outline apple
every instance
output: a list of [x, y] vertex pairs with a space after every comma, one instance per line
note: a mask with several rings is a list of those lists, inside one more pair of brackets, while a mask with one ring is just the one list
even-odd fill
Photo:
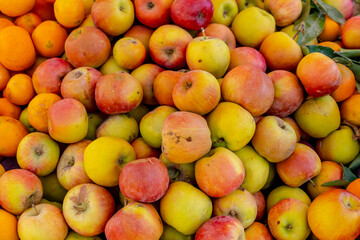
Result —
[[56, 207], [50, 204], [39, 204], [35, 205], [22, 213], [18, 220], [18, 233], [20, 238], [24, 240], [37, 239], [62, 240], [67, 236], [68, 232], [68, 227], [64, 219], [62, 212]]
[[163, 25], [168, 24], [169, 24], [171, 20], [170, 15], [170, 8], [173, 2], [173, 0], [134, 0], [135, 14], [137, 19], [143, 24], [151, 28], [157, 28]]
[[[204, 29], [206, 37], [215, 37], [225, 42], [228, 47], [230, 51], [236, 48], [236, 41], [234, 33], [230, 30], [230, 28], [222, 24], [216, 23], [211, 23]], [[204, 33], [201, 31], [195, 36], [199, 37], [203, 37]], [[232, 0], [227, 0], [228, 2]]]
[[232, 23], [232, 29], [235, 35], [237, 41], [240, 45], [254, 48], [258, 48], [267, 36], [275, 32], [276, 28], [275, 18], [269, 13], [264, 10], [257, 7], [249, 7], [239, 12], [234, 19]]
[[93, 182], [101, 186], [110, 187], [117, 186], [119, 183], [119, 178], [120, 172], [124, 165], [129, 162], [136, 159], [135, 152], [131, 145], [126, 141], [122, 139], [115, 137], [100, 137], [95, 140], [88, 145], [85, 150], [84, 155], [84, 168], [86, 173]]
[[358, 237], [360, 233], [360, 199], [351, 193], [341, 189], [335, 189], [321, 194], [315, 199], [314, 199], [309, 208], [307, 219], [311, 230], [317, 238], [330, 240], [341, 239], [354, 239]]
[[360, 114], [357, 108], [353, 108], [353, 106], [357, 106], [360, 101], [360, 93], [355, 90], [353, 95], [341, 103], [340, 108], [341, 118], [349, 123], [359, 127], [360, 126], [360, 122], [359, 118]]
[[88, 119], [86, 110], [83, 104], [79, 101], [75, 99], [71, 98], [66, 98], [59, 101], [50, 106], [48, 110], [48, 127], [50, 136], [57, 141], [64, 143], [73, 143], [77, 142], [81, 140], [87, 135], [88, 125]]
[[133, 141], [131, 143], [136, 155], [136, 159], [153, 157], [158, 158], [159, 158], [160, 154], [161, 154], [159, 150], [156, 148], [154, 148], [147, 144], [142, 137], [138, 137]]
[[58, 163], [57, 168], [56, 175], [57, 173], [57, 178], [62, 187], [64, 187], [67, 191], [74, 187], [80, 184], [85, 183], [90, 183], [91, 180], [86, 173], [84, 166], [84, 152], [86, 148], [91, 142], [90, 140], [82, 140], [82, 141], [69, 145], [64, 151], [61, 156]]
[[153, 82], [153, 90], [154, 96], [157, 102], [161, 105], [166, 105], [174, 107], [176, 107], [174, 102], [172, 96], [173, 89], [178, 80], [181, 76], [185, 74], [184, 72], [178, 71], [165, 70], [165, 71], [160, 72], [155, 78]]
[[117, 114], [109, 116], [106, 120], [104, 120], [98, 127], [96, 131], [96, 136], [97, 138], [106, 136], [117, 137], [129, 142], [130, 143], [135, 139], [137, 138], [139, 132], [139, 128], [137, 123], [135, 119], [131, 117], [127, 114]]
[[155, 30], [151, 36], [149, 42], [149, 52], [152, 60], [157, 64], [162, 67], [173, 70], [177, 70], [183, 68], [186, 64], [186, 48], [189, 42], [194, 38], [190, 35], [187, 31], [180, 27], [175, 25], [163, 25]]
[[324, 0], [324, 2], [336, 8], [344, 17], [347, 20], [353, 16], [354, 5], [353, 1], [349, 0]]
[[146, 27], [143, 25], [133, 25], [124, 35], [124, 37], [132, 37], [137, 39], [141, 41], [144, 46], [146, 50], [147, 56], [149, 52], [149, 41], [151, 36], [154, 31], [153, 29]]
[[43, 195], [43, 188], [41, 182], [37, 176], [33, 173], [27, 170], [19, 169], [13, 169], [5, 172], [0, 178], [0, 205], [7, 211], [15, 215], [19, 215], [34, 204], [39, 203]]
[[227, 26], [231, 25], [232, 22], [235, 17], [238, 13], [239, 11], [238, 6], [236, 0], [224, 0], [226, 1], [220, 0], [211, 0], [213, 4], [214, 8], [213, 18], [212, 16], [211, 22], [218, 23]]
[[196, 233], [200, 226], [210, 219], [212, 212], [212, 203], [209, 197], [204, 193], [198, 189], [187, 183], [179, 181], [174, 183], [170, 184], [168, 190], [164, 196], [160, 201], [160, 210], [161, 216], [164, 222], [173, 227], [182, 234], [187, 235], [191, 235]]
[[[206, 71], [202, 70], [192, 70], [182, 75], [178, 80], [173, 88], [172, 97], [175, 105], [179, 110], [184, 111], [192, 112], [196, 113], [200, 115], [204, 115], [208, 113], [214, 109], [217, 105], [220, 100], [220, 86], [216, 78], [210, 73]], [[189, 50], [191, 42], [187, 49]], [[212, 49], [218, 49], [217, 47]]]
[[118, 72], [125, 72], [129, 73], [129, 70], [123, 68], [118, 65], [115, 60], [113, 56], [110, 56], [104, 64], [99, 69], [102, 74], [105, 75]]
[[277, 187], [270, 192], [266, 200], [266, 204], [267, 212], [271, 211], [270, 210], [274, 205], [282, 200], [290, 198], [296, 199], [301, 201], [310, 206], [311, 200], [307, 194], [300, 188], [296, 188], [290, 187], [286, 185], [280, 185], [282, 186]]
[[141, 120], [143, 117], [144, 116], [150, 111], [149, 107], [146, 105], [141, 103], [140, 105], [129, 112], [129, 115], [134, 118], [137, 122], [139, 125], [141, 121]]
[[142, 100], [143, 96], [143, 90], [139, 81], [135, 78], [129, 74], [125, 72], [118, 72], [110, 74], [101, 77], [98, 81], [96, 85], [95, 92], [95, 100], [98, 107], [101, 111], [107, 114], [126, 113], [130, 111], [139, 106]]
[[59, 159], [60, 153], [60, 149], [57, 143], [48, 135], [44, 133], [37, 132], [33, 132], [25, 136], [20, 142], [18, 146], [17, 153], [17, 161], [19, 165], [22, 169], [28, 170], [34, 173], [38, 176], [45, 176], [49, 174], [54, 171], [57, 165]]
[[353, 16], [355, 17], [351, 17], [343, 26], [341, 33], [341, 38], [345, 48], [352, 49], [360, 48], [360, 44], [354, 39], [357, 39], [359, 35], [360, 37], [360, 32], [358, 29], [360, 25], [360, 16]]
[[171, 17], [175, 24], [181, 27], [191, 30], [199, 30], [203, 27], [206, 27], [210, 22], [213, 16], [214, 12], [214, 8], [213, 3], [209, 0], [174, 0], [171, 6], [170, 13]]
[[67, 192], [67, 191], [60, 183], [57, 177], [57, 175], [55, 171], [47, 176], [39, 177], [43, 187], [43, 197], [50, 201], [62, 202]]
[[265, 213], [266, 207], [266, 203], [265, 198], [262, 192], [260, 191], [253, 193], [253, 195], [255, 198], [257, 205], [257, 215], [255, 221], [260, 221], [263, 217]]
[[143, 104], [152, 105], [158, 105], [158, 104], [154, 95], [153, 82], [157, 75], [161, 73], [164, 69], [155, 64], [144, 64], [132, 71], [131, 75], [139, 81], [142, 87], [143, 91], [143, 97], [142, 102]]
[[193, 185], [197, 184], [196, 183], [195, 176], [195, 162], [190, 163], [180, 164], [175, 163], [168, 160], [164, 157], [164, 154], [160, 154], [159, 160], [163, 162], [165, 165], [167, 169], [170, 183], [176, 182], [177, 181], [181, 181], [189, 183]]
[[89, 237], [83, 236], [73, 231], [70, 231], [65, 239], [66, 240], [100, 240], [102, 239], [98, 236], [94, 237]]
[[268, 215], [268, 220], [269, 228], [271, 232], [275, 239], [279, 240], [300, 239], [306, 239], [310, 233], [310, 229], [307, 220], [307, 215], [309, 206], [301, 201], [296, 199], [289, 198], [280, 201], [271, 208]]
[[32, 81], [34, 89], [37, 94], [42, 93], [51, 93], [60, 94], [60, 87], [62, 78], [67, 74], [74, 69], [69, 62], [61, 58], [50, 58], [43, 62], [37, 67], [32, 76]]
[[225, 42], [219, 38], [206, 36], [204, 31], [203, 36], [193, 39], [188, 45], [186, 51], [186, 61], [188, 66], [190, 70], [203, 70], [208, 72], [212, 74], [216, 78], [223, 77], [227, 70], [230, 62], [230, 52], [229, 48]]
[[102, 187], [91, 183], [84, 183], [76, 186], [69, 190], [64, 199], [63, 204], [63, 212], [65, 220], [71, 229], [80, 234], [86, 236], [94, 236], [103, 232], [106, 224], [113, 214], [115, 209], [115, 203], [113, 198], [109, 191]]
[[237, 219], [230, 216], [217, 216], [212, 218], [206, 222], [200, 227], [195, 236], [195, 240], [233, 240], [245, 240], [245, 236], [244, 229], [241, 223]]
[[195, 173], [196, 181], [200, 189], [204, 192], [211, 197], [223, 197], [229, 194], [235, 190], [235, 189], [239, 188], [243, 181], [245, 176], [245, 169], [243, 164], [239, 157], [228, 149], [221, 147], [219, 147], [212, 150], [204, 157], [196, 161], [195, 168]]
[[88, 130], [85, 139], [91, 140], [95, 140], [96, 138], [96, 130], [105, 119], [105, 114], [103, 114], [100, 112], [97, 112], [93, 113], [88, 113]]
[[158, 213], [151, 204], [132, 202], [127, 205], [121, 209], [106, 223], [105, 232], [106, 239], [111, 240], [115, 240], [119, 239], [126, 240], [139, 239], [154, 240], [158, 240], [162, 234], [163, 228], [162, 221]]
[[244, 166], [245, 170], [245, 177], [241, 187], [247, 190], [252, 193], [255, 193], [261, 190], [264, 186], [268, 178], [269, 174], [269, 162], [257, 153], [252, 146], [248, 145], [234, 152], [242, 162]]
[[134, 69], [139, 66], [143, 63], [146, 57], [146, 51], [145, 47], [140, 40], [130, 37], [123, 37], [118, 40], [115, 44], [113, 48], [113, 55], [114, 59], [118, 65], [122, 68], [129, 69]]
[[273, 238], [268, 228], [263, 224], [259, 222], [255, 222], [246, 229], [245, 230], [245, 239], [248, 240], [273, 240]]
[[[290, 36], [292, 38], [297, 42], [299, 37], [298, 35], [296, 36], [295, 36], [297, 33], [297, 29], [294, 30], [294, 24], [290, 24], [292, 25], [289, 25], [281, 29], [281, 32], [283, 32]], [[305, 46], [310, 45], [317, 45], [318, 43], [318, 41], [316, 37], [314, 38], [308, 42], [304, 44]]]
[[212, 144], [210, 134], [210, 130], [205, 119], [201, 116], [194, 113], [180, 111], [182, 112], [174, 112], [167, 116], [162, 126], [162, 143], [161, 148], [164, 155], [168, 160], [177, 163], [188, 163], [196, 161], [210, 151]]
[[302, 1], [300, 0], [265, 0], [264, 5], [265, 9], [267, 10], [274, 16], [276, 23], [277, 26], [283, 27], [293, 23], [296, 20], [300, 17], [302, 10]]
[[132, 25], [135, 17], [134, 8], [133, 2], [129, 0], [97, 0], [93, 5], [91, 11], [92, 18], [96, 27], [100, 28], [103, 31], [110, 36], [117, 36], [122, 34], [126, 32]]
[[255, 149], [260, 155], [264, 157], [269, 161], [275, 163], [280, 162], [286, 159], [291, 155], [294, 150], [297, 139], [296, 133], [292, 127], [287, 123], [280, 118], [275, 116], [266, 116], [257, 123], [255, 133], [252, 139], [252, 144]]
[[311, 98], [304, 101], [294, 114], [294, 118], [300, 129], [310, 136], [316, 138], [323, 138], [335, 130], [340, 126], [341, 117], [340, 116], [340, 111], [338, 106], [335, 100], [331, 96], [327, 95], [322, 97], [316, 98]]
[[20, 115], [19, 120], [26, 128], [27, 129], [29, 133], [34, 132], [37, 130], [33, 127], [31, 125], [29, 122], [27, 114], [28, 110], [27, 106], [26, 108], [24, 108]]
[[49, 201], [44, 198], [42, 198], [39, 203], [39, 204], [43, 204], [43, 203], [52, 205], [56, 207], [61, 211], [62, 211], [62, 204], [58, 202], [53, 201], [55, 202], [53, 202]]
[[85, 107], [87, 111], [92, 112], [98, 110], [95, 101], [95, 87], [97, 82], [102, 75], [99, 71], [93, 68], [87, 67], [82, 67], [74, 70], [68, 73], [64, 78], [61, 83], [61, 94], [63, 98], [74, 98], [80, 101]]
[[175, 240], [173, 239], [180, 240], [191, 240], [191, 236], [182, 234], [172, 227], [166, 224], [164, 224], [163, 227], [163, 232], [160, 238], [160, 240]]
[[228, 215], [233, 217], [240, 221], [244, 228], [245, 229], [251, 225], [255, 220], [257, 213], [257, 206], [255, 198], [250, 192], [244, 189], [237, 189], [230, 194], [226, 196], [221, 198], [217, 198], [213, 200], [214, 210], [214, 216]]
[[229, 71], [238, 66], [248, 64], [257, 67], [265, 72], [267, 68], [267, 65], [264, 56], [257, 50], [253, 48], [249, 47], [237, 47], [237, 48], [230, 50], [230, 62], [228, 70]]
[[226, 74], [221, 84], [221, 90], [222, 96], [224, 100], [237, 103], [243, 107], [248, 111], [254, 116], [258, 116], [266, 112], [271, 106], [273, 102], [274, 98], [274, 88], [273, 84], [271, 80], [263, 71], [256, 67], [249, 65], [241, 65], [231, 70], [231, 71]]
[[321, 161], [319, 157], [315, 151], [311, 148], [304, 144], [297, 143], [293, 152], [288, 158], [281, 162], [278, 162], [276, 165], [277, 172], [282, 180], [285, 184], [291, 187], [298, 187], [319, 174], [321, 169]]

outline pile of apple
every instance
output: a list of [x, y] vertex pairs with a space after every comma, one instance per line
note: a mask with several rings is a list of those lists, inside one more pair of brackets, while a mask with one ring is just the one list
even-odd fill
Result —
[[[104, 239], [113, 240], [250, 240], [254, 239], [303, 240], [308, 239], [335, 240], [355, 240], [360, 234], [360, 133], [360, 95], [355, 82], [360, 80], [359, 50], [349, 50], [360, 48], [360, 16], [355, 16], [354, 9], [359, 9], [359, 3], [348, 0], [267, 0], [263, 1], [221, 0], [0, 0], [0, 17], [15, 23], [0, 30], [0, 76], [8, 75], [7, 84], [0, 86], [0, 104], [20, 110], [18, 118], [4, 108], [0, 112], [0, 240], [44, 240]], [[16, 25], [16, 19], [34, 13], [42, 21], [31, 31]], [[8, 11], [9, 1], [30, 5], [26, 12]], [[65, 36], [63, 40], [51, 38], [52, 31], [41, 31], [46, 24]], [[44, 50], [43, 46], [51, 48], [60, 42], [59, 51]], [[16, 85], [20, 78], [29, 78], [29, 84]], [[331, 50], [331, 44], [339, 45], [341, 49]], [[32, 94], [27, 101], [22, 91]], [[318, 41], [327, 43], [321, 47], [317, 46]], [[25, 36], [18, 39], [14, 33]]]

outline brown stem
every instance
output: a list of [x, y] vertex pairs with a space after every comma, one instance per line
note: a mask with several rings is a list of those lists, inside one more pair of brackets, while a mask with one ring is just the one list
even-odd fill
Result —
[[345, 120], [343, 120], [342, 124], [346, 125], [352, 128], [354, 132], [354, 133], [352, 137], [353, 140], [355, 141], [359, 139], [360, 137], [360, 135], [359, 128], [353, 124], [352, 124], [349, 122]]
[[298, 36], [300, 32], [304, 33], [305, 29], [305, 23], [306, 22], [302, 21], [296, 33], [293, 38], [293, 40], [295, 40], [297, 36]]
[[314, 186], [312, 187], [316, 187], [316, 186], [315, 182], [311, 179], [309, 179], [309, 182]]
[[36, 213], [36, 215], [39, 215], [39, 213], [35, 205], [36, 204], [32, 204], [32, 206], [34, 209]]
[[231, 216], [235, 218], [236, 214], [237, 213], [233, 210], [231, 210], [230, 213]]

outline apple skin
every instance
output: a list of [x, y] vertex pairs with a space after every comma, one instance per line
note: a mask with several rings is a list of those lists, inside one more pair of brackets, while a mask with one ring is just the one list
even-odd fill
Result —
[[261, 221], [265, 213], [266, 207], [266, 203], [265, 198], [262, 192], [261, 191], [257, 191], [259, 192], [253, 193], [253, 195], [255, 198], [257, 205], [257, 215], [255, 221]]
[[24, 108], [20, 115], [20, 116], [18, 120], [25, 126], [29, 133], [34, 132], [36, 131], [34, 127], [30, 126], [32, 125], [30, 124], [27, 116], [28, 108], [26, 108], [28, 107]]
[[57, 141], [64, 143], [74, 143], [84, 139], [87, 134], [88, 126], [88, 119], [86, 110], [83, 104], [79, 101], [75, 99], [71, 98], [67, 98], [56, 102], [48, 109], [48, 127], [50, 136]]
[[230, 62], [230, 52], [229, 48], [226, 43], [222, 40], [218, 38], [214, 37], [206, 37], [202, 36], [194, 39], [188, 44], [186, 51], [186, 61], [188, 66], [190, 70], [203, 70], [208, 72], [212, 74], [216, 78], [224, 77], [223, 76], [226, 72]]
[[182, 234], [172, 227], [166, 224], [164, 224], [163, 228], [163, 232], [160, 238], [160, 240], [175, 240], [173, 239], [180, 240], [191, 240], [191, 236], [185, 235]]
[[360, 199], [351, 193], [341, 189], [334, 189], [321, 194], [315, 199], [314, 199], [309, 208], [307, 219], [312, 232], [320, 239], [334, 240], [337, 239], [355, 239], [360, 233]]
[[347, 20], [353, 16], [354, 4], [351, 0], [324, 0], [324, 2], [334, 7], [344, 16], [345, 20]]
[[185, 74], [184, 72], [178, 71], [165, 70], [158, 74], [155, 78], [153, 82], [153, 86], [154, 98], [155, 96], [157, 102], [161, 105], [165, 105], [169, 106], [176, 107], [174, 102], [172, 96], [173, 89], [178, 80], [181, 76]]
[[116, 137], [120, 138], [130, 143], [135, 139], [136, 139], [139, 133], [139, 128], [137, 123], [135, 119], [129, 116], [129, 114], [116, 114], [114, 115], [110, 115], [107, 119], [103, 121], [96, 131], [96, 138], [107, 136]]
[[37, 239], [62, 240], [67, 236], [68, 232], [68, 227], [62, 214], [61, 210], [54, 206], [49, 204], [39, 204], [35, 205], [22, 213], [19, 218], [18, 223], [18, 229], [19, 237], [24, 240]]
[[91, 11], [92, 18], [96, 27], [100, 28], [103, 31], [110, 36], [117, 36], [122, 34], [126, 32], [132, 25], [134, 21], [135, 15], [134, 9], [133, 2], [129, 0], [98, 0], [93, 4]]
[[211, 22], [216, 23], [218, 23], [226, 26], [230, 26], [233, 21], [233, 20], [238, 13], [239, 11], [238, 6], [236, 0], [224, 0], [226, 1], [220, 0], [211, 0], [213, 4], [214, 8], [213, 18], [212, 16]]
[[283, 27], [293, 23], [294, 21], [298, 19], [301, 14], [302, 10], [302, 1], [300, 0], [265, 0], [264, 5], [265, 9], [267, 10], [274, 16], [276, 23], [277, 26]]
[[164, 196], [160, 201], [160, 210], [161, 216], [164, 222], [173, 227], [182, 234], [186, 235], [190, 235], [195, 234], [202, 224], [209, 220], [211, 216], [212, 212], [212, 203], [209, 197], [204, 193], [198, 189], [194, 187], [188, 183], [179, 181], [174, 183], [170, 184], [168, 190]]
[[62, 204], [59, 202], [54, 201], [54, 202], [49, 201], [44, 198], [42, 198], [39, 203], [40, 204], [44, 203], [52, 205], [56, 207], [60, 210], [62, 211]]
[[269, 73], [268, 74], [272, 81], [274, 85], [275, 91], [275, 97], [271, 107], [267, 112], [268, 115], [274, 115], [280, 117], [284, 117], [288, 116], [293, 113], [299, 108], [302, 103], [304, 99], [304, 92], [301, 84], [299, 80], [296, 75], [288, 71], [284, 70], [276, 70]]
[[190, 184], [195, 186], [196, 185], [195, 172], [195, 162], [190, 163], [180, 164], [175, 163], [168, 160], [164, 157], [164, 154], [160, 154], [159, 160], [163, 162], [167, 168], [170, 183], [172, 183], [178, 181], [186, 182]]
[[244, 166], [245, 170], [245, 177], [241, 187], [247, 190], [252, 193], [255, 193], [261, 190], [265, 184], [268, 178], [269, 174], [269, 162], [264, 158], [257, 153], [252, 146], [248, 145], [234, 152], [239, 158], [242, 162]]
[[126, 164], [121, 171], [119, 179], [119, 185], [120, 189], [124, 196], [135, 201], [148, 203], [156, 201], [163, 197], [166, 192], [168, 188], [169, 182], [169, 177], [166, 166], [157, 158], [145, 158], [141, 159], [137, 159]]
[[94, 236], [103, 232], [106, 224], [113, 214], [115, 210], [115, 203], [113, 198], [109, 191], [102, 187], [91, 183], [84, 183], [76, 186], [69, 190], [64, 199], [63, 204], [63, 211], [64, 217], [69, 227], [78, 233], [85, 236]]
[[270, 210], [274, 205], [282, 200], [290, 198], [296, 199], [301, 201], [308, 205], [312, 204], [311, 203], [311, 200], [307, 194], [300, 188], [296, 188], [290, 187], [286, 185], [282, 185], [278, 187], [277, 187], [270, 192], [266, 200], [267, 212], [271, 211]]
[[163, 25], [155, 30], [151, 36], [149, 42], [149, 52], [152, 60], [157, 64], [162, 67], [172, 70], [177, 70], [183, 68], [186, 64], [186, 49], [189, 42], [194, 38], [190, 35], [187, 31], [180, 27], [175, 25]]
[[149, 41], [151, 36], [154, 31], [154, 30], [149, 28], [142, 25], [133, 25], [124, 35], [124, 37], [132, 37], [137, 39], [141, 41], [145, 48], [146, 49], [147, 57], [150, 57], [148, 56], [149, 50]]
[[85, 107], [87, 111], [92, 112], [97, 110], [95, 99], [95, 87], [97, 82], [102, 75], [99, 71], [93, 68], [87, 67], [82, 67], [74, 70], [68, 73], [64, 78], [61, 83], [61, 94], [63, 98], [74, 98], [80, 101]]
[[137, 122], [139, 125], [141, 121], [141, 120], [150, 110], [148, 106], [144, 104], [141, 103], [140, 105], [129, 112], [129, 115], [134, 118]]
[[33, 86], [36, 93], [51, 93], [60, 94], [60, 89], [61, 79], [68, 73], [74, 69], [69, 62], [63, 59], [59, 58], [50, 58], [40, 64], [36, 69], [33, 74], [32, 79]]
[[340, 128], [334, 131], [324, 138], [317, 140], [316, 146], [316, 150], [320, 158], [324, 161], [334, 161], [334, 162], [346, 165], [350, 163], [360, 152], [360, 144], [358, 140], [354, 140], [353, 137], [354, 133], [352, 129], [348, 126], [344, 125], [340, 125]]
[[126, 141], [122, 139], [115, 137], [100, 137], [95, 140], [88, 145], [85, 150], [84, 155], [84, 168], [86, 173], [93, 182], [101, 186], [109, 187], [113, 187], [118, 185], [119, 181], [119, 177], [121, 170], [125, 164], [135, 159], [136, 157], [135, 152], [131, 145]]
[[169, 106], [160, 106], [149, 112], [144, 116], [142, 118], [140, 122], [139, 127], [141, 135], [146, 143], [150, 146], [154, 148], [159, 148], [161, 147], [162, 139], [162, 130], [163, 124], [166, 118], [172, 113], [176, 112], [178, 110], [174, 108]]
[[39, 203], [43, 195], [43, 188], [41, 182], [37, 176], [33, 173], [27, 170], [19, 169], [7, 170], [1, 177], [0, 180], [0, 205], [6, 210], [11, 213], [15, 215], [19, 215], [34, 204]]
[[[171, 6], [170, 13], [171, 17], [175, 24], [186, 29], [193, 30], [199, 30], [203, 27], [205, 27], [210, 24], [212, 18], [214, 13], [214, 8], [213, 3], [209, 0], [174, 0]], [[191, 6], [191, 8], [188, 7]]]
[[56, 141], [50, 138], [50, 136], [46, 134], [38, 132], [34, 132], [25, 136], [20, 142], [18, 146], [17, 153], [17, 161], [19, 165], [22, 169], [28, 170], [34, 173], [38, 176], [45, 176], [49, 174], [54, 171], [57, 165], [60, 155], [60, 150], [59, 146]]
[[139, 81], [135, 78], [129, 74], [125, 72], [118, 72], [102, 76], [98, 81], [96, 85], [95, 92], [95, 97], [96, 103], [99, 109], [104, 113], [109, 114], [126, 113], [134, 109], [139, 106], [143, 98], [143, 90], [141, 85]]
[[133, 141], [132, 142], [131, 144], [134, 150], [136, 155], [136, 159], [153, 157], [158, 158], [159, 158], [160, 154], [161, 154], [159, 150], [156, 148], [154, 148], [147, 144], [142, 137], [139, 137]]
[[99, 67], [106, 62], [111, 52], [111, 46], [110, 41], [104, 32], [95, 27], [86, 26], [75, 29], [71, 32], [65, 42], [65, 53], [68, 60], [74, 67], [91, 67], [95, 68]]
[[[225, 42], [229, 49], [230, 50], [235, 49], [236, 47], [236, 41], [234, 33], [230, 30], [230, 28], [222, 24], [216, 23], [211, 23], [203, 30], [205, 30], [205, 34], [208, 38], [209, 36], [218, 38]], [[197, 37], [203, 37], [203, 34], [201, 30], [196, 36]], [[228, 2], [233, 0], [227, 0]], [[219, 0], [214, 0], [217, 1]]]
[[174, 112], [167, 116], [167, 117], [163, 123], [162, 130], [162, 144], [161, 148], [164, 155], [168, 160], [177, 163], [188, 163], [196, 161], [210, 151], [212, 144], [210, 134], [210, 130], [205, 119], [198, 114], [187, 112]]
[[253, 48], [249, 47], [237, 47], [237, 48], [230, 50], [230, 62], [228, 70], [229, 71], [238, 66], [248, 64], [257, 67], [265, 72], [267, 68], [267, 65], [264, 56], [257, 50]]
[[276, 29], [276, 25], [274, 17], [269, 13], [257, 7], [251, 7], [243, 10], [239, 12], [239, 13], [234, 19], [232, 23], [232, 29], [235, 35], [237, 41], [240, 45], [248, 47], [257, 48], [259, 47], [266, 37], [272, 33], [274, 33]]
[[125, 72], [129, 73], [129, 70], [123, 68], [118, 65], [115, 60], [113, 56], [110, 56], [103, 65], [99, 69], [102, 74], [105, 75], [118, 72]]
[[289, 198], [280, 201], [271, 208], [268, 215], [268, 220], [269, 228], [271, 232], [275, 239], [280, 240], [286, 240], [307, 239], [310, 233], [310, 229], [307, 220], [307, 215], [309, 206], [301, 201], [296, 199]]
[[67, 191], [65, 188], [63, 188], [58, 179], [55, 171], [50, 174], [46, 176], [40, 177], [39, 178], [42, 184], [43, 188], [43, 198], [47, 199], [47, 200], [61, 203], [66, 195]]
[[95, 140], [96, 138], [96, 131], [97, 129], [105, 119], [106, 116], [100, 112], [95, 112], [93, 113], [88, 113], [88, 129], [87, 134], [85, 138], [89, 140]]
[[266, 112], [271, 106], [273, 102], [274, 98], [274, 88], [273, 84], [271, 80], [263, 71], [256, 67], [249, 65], [241, 65], [231, 70], [231, 71], [226, 74], [221, 84], [221, 90], [222, 96], [224, 100], [237, 103], [243, 107], [247, 110], [254, 116], [258, 116]]
[[66, 240], [101, 240], [101, 238], [97, 236], [93, 237], [89, 237], [83, 236], [75, 232], [71, 231], [70, 231], [65, 239]]
[[343, 26], [341, 33], [341, 38], [344, 45], [346, 49], [353, 49], [360, 48], [360, 44], [356, 40], [360, 34], [359, 28], [360, 24], [360, 16], [353, 16], [355, 17], [351, 17]]
[[241, 223], [237, 219], [230, 216], [217, 216], [212, 218], [203, 224], [198, 230], [195, 236], [195, 240], [245, 240], [245, 236], [244, 229]]
[[248, 240], [273, 240], [273, 238], [268, 228], [263, 224], [259, 222], [254, 222], [253, 224], [248, 227], [245, 231], [245, 239]]
[[231, 102], [220, 102], [212, 112], [208, 115], [206, 119], [211, 133], [211, 138], [213, 147], [225, 147], [232, 151], [236, 151], [242, 148], [248, 144], [253, 136], [255, 132], [255, 122], [253, 116], [245, 109], [239, 105], [235, 103]]
[[269, 161], [275, 163], [280, 162], [286, 159], [291, 155], [294, 150], [297, 139], [296, 133], [292, 127], [287, 123], [280, 118], [275, 116], [266, 116], [257, 123], [255, 133], [252, 139], [252, 144], [255, 149], [260, 155], [264, 157]]
[[86, 173], [84, 166], [84, 152], [86, 148], [91, 142], [90, 140], [82, 140], [82, 141], [69, 145], [64, 151], [59, 160], [57, 167], [57, 176], [58, 180], [63, 187], [67, 190], [69, 190], [74, 187], [80, 184], [85, 183], [90, 183], [91, 180]]
[[118, 40], [115, 44], [112, 51], [114, 59], [118, 65], [122, 68], [127, 69], [134, 69], [139, 66], [145, 61], [146, 55], [146, 51], [145, 47], [140, 40], [130, 37], [123, 37]]
[[274, 182], [276, 173], [276, 165], [274, 163], [270, 163], [269, 161], [269, 174], [265, 184], [262, 188], [262, 190], [266, 190], [270, 188]]
[[204, 157], [196, 161], [195, 168], [195, 175], [197, 183], [200, 189], [204, 192], [211, 197], [223, 197], [229, 194], [235, 190], [235, 189], [239, 188], [243, 181], [245, 176], [245, 170], [244, 166], [242, 162], [238, 156], [229, 150], [223, 147], [219, 147], [212, 150]]
[[111, 240], [121, 239], [124, 240], [130, 240], [134, 239], [143, 240], [158, 240], [163, 232], [163, 226], [162, 221], [159, 215], [155, 209], [151, 204], [140, 203], [136, 202], [132, 202], [127, 205], [118, 211], [107, 223], [105, 229], [105, 233], [106, 239]]
[[321, 167], [321, 161], [319, 157], [315, 151], [306, 145], [300, 143], [296, 143], [295, 149], [291, 155], [285, 160], [281, 162], [276, 163], [276, 168], [279, 175], [283, 182], [287, 185], [291, 187], [299, 187], [310, 179], [316, 176], [320, 173]]
[[[206, 71], [202, 70], [192, 70], [182, 75], [178, 80], [173, 88], [172, 97], [175, 105], [179, 110], [184, 111], [192, 112], [196, 113], [200, 115], [204, 115], [210, 112], [216, 107], [220, 100], [220, 86], [216, 78], [210, 73]], [[191, 43], [190, 43], [187, 49], [189, 49]], [[218, 49], [217, 47], [212, 49]]]
[[310, 136], [316, 138], [323, 138], [335, 130], [339, 128], [341, 119], [340, 115], [340, 111], [338, 106], [335, 100], [331, 96], [327, 95], [319, 98], [312, 98], [305, 100], [299, 108], [294, 114], [294, 118], [300, 129]]
[[157, 28], [163, 25], [168, 24], [169, 24], [171, 20], [170, 15], [170, 8], [173, 2], [173, 0], [134, 0], [135, 14], [137, 19], [143, 24], [148, 27], [153, 28]]
[[228, 215], [233, 217], [240, 221], [244, 228], [245, 229], [251, 225], [255, 220], [257, 213], [257, 206], [255, 198], [250, 192], [244, 189], [237, 189], [230, 194], [226, 196], [221, 198], [217, 198], [213, 200], [214, 216]]
[[343, 170], [342, 166], [336, 163], [337, 162], [327, 161], [323, 161], [322, 163], [321, 170], [318, 176], [317, 176], [313, 179], [313, 183], [309, 182], [306, 184], [306, 188], [307, 192], [313, 200], [315, 198], [320, 194], [330, 190], [339, 188], [341, 187], [326, 187], [320, 186], [323, 184], [327, 182], [337, 180], [341, 180], [342, 178]]

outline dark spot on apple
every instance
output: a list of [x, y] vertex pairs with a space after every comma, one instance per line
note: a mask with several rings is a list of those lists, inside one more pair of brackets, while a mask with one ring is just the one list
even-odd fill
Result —
[[191, 88], [192, 84], [192, 83], [188, 81], [186, 82], [185, 83], [185, 88], [187, 89]]
[[187, 138], [186, 139], [187, 142], [191, 142], [192, 140], [191, 136], [190, 136]]
[[74, 74], [75, 77], [77, 78], [81, 77], [83, 73], [79, 71], [76, 71]]
[[167, 135], [172, 136], [173, 134], [173, 132], [171, 131], [167, 133]]
[[169, 55], [171, 55], [175, 52], [174, 51], [173, 49], [169, 49], [165, 50], [165, 53]]
[[68, 163], [69, 168], [70, 167], [74, 166], [75, 161], [74, 157], [71, 157], [70, 161]]
[[88, 115], [88, 119], [92, 119], [94, 117], [92, 115]]
[[203, 61], [201, 60], [200, 58], [198, 61], [199, 63]]
[[224, 138], [220, 138], [215, 142], [219, 143], [223, 143], [225, 141]]
[[200, 11], [197, 15], [198, 20], [199, 19], [202, 19], [203, 15], [202, 11], [201, 13]]
[[288, 230], [292, 230], [292, 228], [293, 228], [291, 224], [288, 224], [284, 227]]
[[124, 163], [125, 162], [124, 159], [124, 155], [120, 155], [119, 159], [118, 160], [118, 165], [120, 165]]
[[138, 92], [137, 90], [137, 94], [140, 94], [139, 90]]
[[280, 221], [277, 221], [276, 224], [279, 225], [280, 223]]
[[150, 2], [147, 3], [147, 7], [148, 9], [152, 9], [155, 5], [154, 3], [150, 1]]
[[121, 11], [123, 11], [125, 9], [122, 4], [121, 6], [120, 4], [119, 9]]
[[53, 41], [48, 40], [45, 46], [45, 47], [50, 49], [51, 48], [55, 45], [51, 42]]
[[223, 15], [224, 19], [226, 17], [228, 13], [227, 10], [224, 10]]

